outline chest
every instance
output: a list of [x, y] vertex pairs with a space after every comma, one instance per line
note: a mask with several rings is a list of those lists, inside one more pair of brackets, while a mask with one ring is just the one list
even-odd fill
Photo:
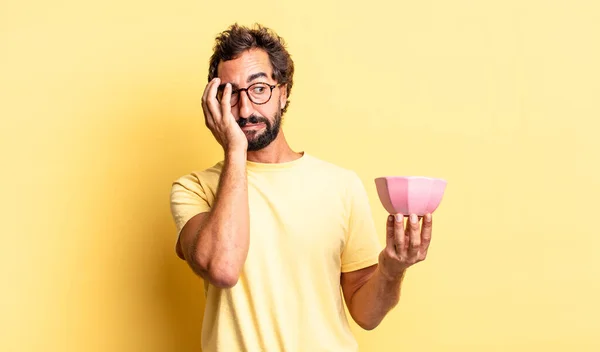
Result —
[[249, 256], [254, 259], [262, 260], [270, 258], [305, 261], [309, 259], [324, 264], [337, 264], [346, 241], [346, 213], [343, 190], [339, 189], [339, 185], [323, 182], [316, 184], [307, 180], [297, 180], [293, 182], [282, 180], [280, 184], [271, 182], [267, 185], [249, 185], [250, 226], [251, 246]]

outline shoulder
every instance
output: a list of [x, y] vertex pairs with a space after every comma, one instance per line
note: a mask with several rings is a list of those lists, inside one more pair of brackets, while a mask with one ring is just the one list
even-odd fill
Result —
[[193, 191], [207, 187], [215, 186], [218, 184], [223, 165], [223, 161], [220, 161], [212, 166], [202, 170], [193, 171], [187, 174], [177, 177], [172, 183], [172, 191], [183, 188]]

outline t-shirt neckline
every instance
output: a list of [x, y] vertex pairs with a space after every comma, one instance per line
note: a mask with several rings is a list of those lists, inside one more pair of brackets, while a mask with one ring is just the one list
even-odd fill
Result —
[[264, 163], [251, 161], [247, 160], [246, 163], [248, 170], [259, 171], [270, 171], [285, 170], [293, 168], [304, 163], [309, 156], [306, 152], [302, 151], [300, 157], [291, 161], [279, 163]]

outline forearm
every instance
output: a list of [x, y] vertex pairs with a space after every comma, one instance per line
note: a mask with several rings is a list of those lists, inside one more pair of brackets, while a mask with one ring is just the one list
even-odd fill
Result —
[[246, 164], [246, 151], [235, 153], [226, 153], [223, 169], [220, 178], [215, 202], [206, 220], [197, 233], [196, 242], [192, 249], [199, 265], [213, 281], [222, 281], [221, 286], [232, 286], [236, 283], [247, 256], [249, 245], [249, 217]]
[[402, 282], [409, 267], [425, 259], [431, 238], [432, 220], [431, 214], [427, 213], [423, 218], [423, 226], [420, 230], [417, 214], [411, 214], [405, 231], [403, 218], [397, 215], [395, 222], [392, 215], [388, 216], [386, 227], [386, 248], [380, 252], [378, 265], [374, 273], [359, 288], [355, 290], [350, 299], [349, 310], [355, 321], [362, 327], [369, 330], [377, 327], [389, 311], [399, 303]]
[[381, 271], [379, 266], [369, 280], [354, 293], [349, 309], [355, 321], [363, 328], [369, 330], [373, 329], [378, 326], [389, 311], [396, 306], [399, 301], [402, 281], [404, 273], [400, 278], [392, 279], [385, 276]]

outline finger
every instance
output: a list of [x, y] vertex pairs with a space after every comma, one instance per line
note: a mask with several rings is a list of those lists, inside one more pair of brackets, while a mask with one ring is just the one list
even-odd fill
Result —
[[215, 80], [209, 88], [208, 90], [206, 102], [209, 110], [212, 116], [217, 124], [221, 119], [221, 112], [218, 101], [217, 101], [216, 97], [220, 82], [221, 82], [219, 78], [215, 78]]
[[396, 246], [396, 252], [401, 260], [405, 260], [407, 257], [407, 242], [405, 237], [404, 224], [404, 218], [403, 214], [396, 214], [394, 224], [394, 239]]
[[219, 84], [220, 80], [219, 78], [215, 78], [209, 82], [206, 86], [203, 93], [202, 100], [202, 106], [208, 109], [208, 102], [210, 94], [211, 91], [214, 86]]
[[216, 78], [215, 78], [209, 82], [205, 88], [203, 93], [202, 100], [202, 107], [205, 119], [205, 125], [211, 129], [214, 127], [214, 120], [211, 112], [208, 106], [207, 101], [208, 96], [212, 86], [214, 86], [217, 81], [220, 79]]
[[204, 90], [202, 98], [202, 102], [205, 103], [207, 99], [210, 88], [218, 78], [213, 78], [206, 86]]
[[429, 212], [424, 216], [423, 221], [421, 233], [421, 246], [422, 258], [423, 260], [425, 256], [429, 247], [431, 241], [432, 229], [432, 216]]
[[[222, 117], [231, 117], [231, 99], [232, 87], [230, 83], [227, 83], [224, 90], [222, 99], [221, 100], [221, 107]], [[233, 121], [229, 121], [227, 122], [231, 122]]]
[[395, 253], [395, 248], [396, 244], [394, 230], [394, 216], [392, 215], [388, 215], [386, 223], [386, 247], [392, 249]]
[[419, 220], [416, 214], [411, 214], [407, 225], [408, 235], [410, 242], [408, 253], [409, 258], [414, 259], [417, 257], [420, 249], [421, 241], [421, 236], [419, 226]]

